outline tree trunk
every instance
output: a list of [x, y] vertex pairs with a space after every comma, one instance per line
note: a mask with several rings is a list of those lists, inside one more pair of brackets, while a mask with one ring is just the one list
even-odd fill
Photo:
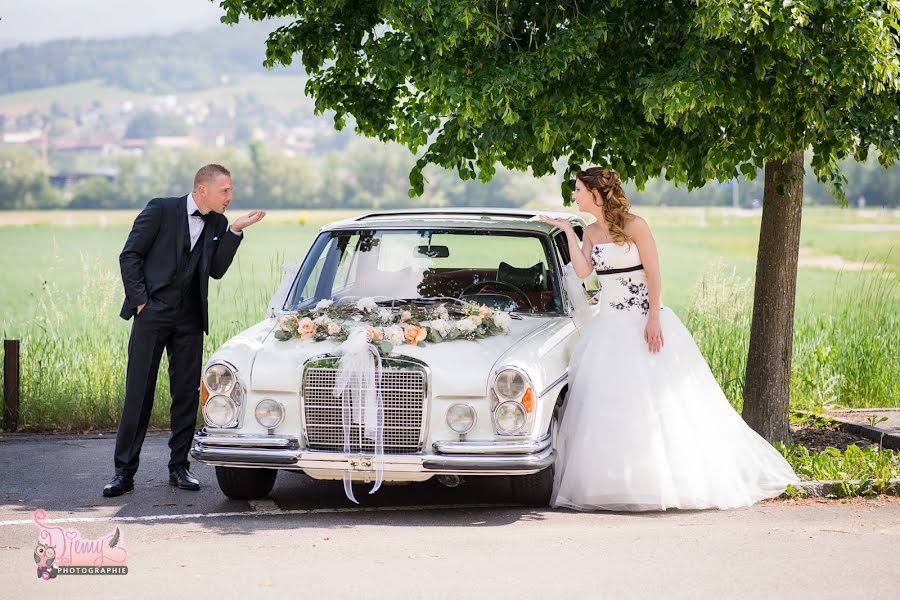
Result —
[[744, 388], [743, 419], [760, 435], [771, 442], [790, 440], [789, 407], [793, 328], [803, 191], [803, 151], [794, 153], [785, 161], [770, 161], [765, 166], [765, 180], [763, 208], [759, 242], [750, 340]]

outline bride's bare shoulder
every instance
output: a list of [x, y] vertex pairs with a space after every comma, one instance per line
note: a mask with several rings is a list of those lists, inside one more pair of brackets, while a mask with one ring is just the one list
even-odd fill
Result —
[[625, 233], [630, 236], [644, 232], [649, 231], [649, 226], [643, 218], [635, 214], [629, 214], [626, 218], [624, 226]]

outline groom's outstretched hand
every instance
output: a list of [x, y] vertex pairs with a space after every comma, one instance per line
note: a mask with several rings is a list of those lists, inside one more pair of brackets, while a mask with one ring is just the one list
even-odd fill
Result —
[[260, 221], [265, 217], [266, 213], [264, 210], [254, 210], [236, 219], [230, 228], [236, 232], [239, 232], [245, 228], [250, 226]]

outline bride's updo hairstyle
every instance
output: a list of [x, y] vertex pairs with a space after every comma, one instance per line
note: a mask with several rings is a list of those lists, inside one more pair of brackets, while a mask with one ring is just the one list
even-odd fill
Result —
[[[600, 167], [592, 167], [577, 173], [577, 179], [581, 181], [586, 188], [592, 192], [596, 191], [599, 195], [601, 200], [605, 218], [611, 236], [615, 242], [619, 244], [632, 242], [632, 238], [624, 232], [625, 222], [631, 206], [622, 188], [619, 174], [615, 171]], [[595, 204], [600, 205], [594, 197]]]

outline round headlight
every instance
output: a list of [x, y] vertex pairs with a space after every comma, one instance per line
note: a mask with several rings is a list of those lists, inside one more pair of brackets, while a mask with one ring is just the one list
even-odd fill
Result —
[[210, 425], [214, 427], [226, 427], [230, 425], [235, 421], [236, 413], [236, 403], [228, 396], [217, 395], [211, 397], [206, 403], [203, 408], [203, 413], [205, 421]]
[[268, 429], [273, 429], [279, 425], [282, 421], [284, 416], [283, 406], [277, 401], [270, 399], [264, 399], [257, 404], [255, 411], [255, 417], [259, 424]]
[[512, 369], [505, 369], [498, 374], [495, 380], [493, 387], [495, 392], [502, 401], [518, 401], [524, 393], [527, 386], [527, 382], [522, 374], [516, 370]]
[[476, 413], [471, 405], [462, 403], [458, 403], [450, 406], [447, 412], [446, 420], [449, 427], [454, 431], [460, 434], [466, 433], [474, 427], [476, 420]]
[[213, 364], [204, 372], [204, 382], [211, 394], [228, 394], [234, 386], [236, 381], [236, 376], [232, 369], [223, 364]]
[[494, 413], [495, 422], [499, 431], [506, 434], [511, 434], [520, 430], [526, 424], [527, 414], [525, 408], [517, 402], [502, 402], [496, 409]]

